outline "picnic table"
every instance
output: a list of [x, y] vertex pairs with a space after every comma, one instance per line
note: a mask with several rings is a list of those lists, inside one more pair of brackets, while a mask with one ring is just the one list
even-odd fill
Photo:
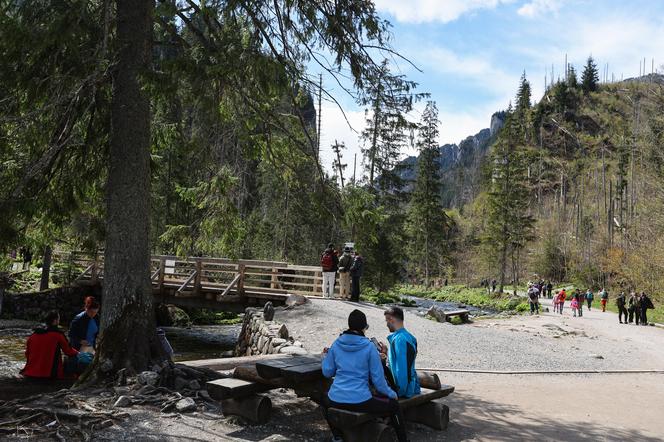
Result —
[[[254, 361], [246, 365], [240, 365], [235, 368], [232, 378], [224, 378], [208, 382], [207, 387], [209, 394], [214, 398], [222, 401], [223, 413], [240, 415], [256, 423], [266, 423], [269, 419], [272, 406], [269, 396], [261, 394], [276, 388], [290, 388], [300, 397], [308, 397], [320, 404], [332, 381], [323, 376], [321, 364], [322, 355], [304, 355]], [[453, 392], [455, 387], [441, 384], [437, 374], [417, 373], [422, 389], [421, 394], [410, 398], [398, 400], [408, 421], [420, 423], [438, 430], [445, 430], [449, 421], [449, 408], [440, 400]], [[331, 408], [327, 412], [330, 423], [343, 432], [345, 440], [349, 442], [393, 440], [393, 429], [384, 423], [381, 416]]]

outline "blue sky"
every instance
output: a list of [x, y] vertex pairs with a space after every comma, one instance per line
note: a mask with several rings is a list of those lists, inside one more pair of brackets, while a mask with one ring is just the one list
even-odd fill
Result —
[[[429, 92], [439, 107], [441, 124], [440, 143], [457, 142], [488, 126], [491, 114], [495, 111], [505, 108], [515, 93], [521, 73], [525, 70], [534, 90], [533, 99], [539, 99], [544, 89], [545, 69], [549, 75], [553, 64], [555, 77], [563, 73], [565, 53], [580, 73], [587, 57], [592, 53], [601, 69], [609, 63], [609, 78], [633, 77], [639, 74], [640, 60], [646, 57], [648, 73], [654, 57], [655, 69], [661, 71], [664, 60], [664, 1], [654, 0], [619, 1], [615, 0], [592, 1], [586, 0], [375, 0], [378, 12], [392, 23], [392, 46], [422, 70], [418, 71], [404, 62], [398, 62], [398, 69], [420, 85], [418, 91]], [[324, 79], [326, 84], [341, 103], [355, 131], [351, 130], [342, 118], [341, 113], [332, 103], [323, 103], [321, 154], [326, 169], [331, 169], [332, 155], [330, 145], [335, 140], [344, 141], [347, 147], [344, 160], [352, 170], [353, 154], [359, 151], [358, 132], [363, 128], [365, 112], [340, 90]], [[417, 120], [423, 104], [414, 111], [412, 117]], [[404, 155], [413, 153], [405, 150]]]

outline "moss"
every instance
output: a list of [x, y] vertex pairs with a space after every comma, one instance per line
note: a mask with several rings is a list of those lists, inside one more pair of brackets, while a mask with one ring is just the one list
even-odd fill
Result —
[[193, 309], [189, 311], [189, 316], [194, 325], [230, 325], [237, 324], [242, 322], [242, 317], [236, 313], [228, 312], [218, 312], [206, 309]]

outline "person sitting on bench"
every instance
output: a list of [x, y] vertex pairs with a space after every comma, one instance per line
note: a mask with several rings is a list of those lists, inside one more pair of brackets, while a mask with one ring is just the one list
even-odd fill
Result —
[[26, 346], [26, 365], [21, 371], [22, 375], [29, 378], [56, 379], [64, 379], [64, 368], [62, 358], [62, 352], [71, 357], [78, 356], [78, 351], [70, 347], [64, 334], [59, 327], [60, 317], [58, 311], [50, 311], [45, 318], [45, 327], [40, 327], [35, 329], [33, 334], [28, 338]]
[[381, 353], [382, 357], [387, 359], [387, 364], [397, 389], [398, 396], [401, 398], [408, 398], [420, 394], [421, 390], [415, 368], [415, 360], [417, 353], [417, 339], [404, 328], [404, 313], [402, 309], [398, 307], [390, 307], [384, 313], [387, 326], [391, 334], [388, 336], [389, 348], [381, 343]]
[[[324, 411], [328, 408], [335, 408], [358, 412], [374, 413], [381, 415], [389, 415], [400, 442], [407, 441], [404, 416], [398, 402], [396, 393], [387, 385], [377, 346], [365, 336], [365, 332], [368, 328], [367, 320], [364, 313], [356, 309], [351, 312], [348, 319], [348, 329], [340, 335], [330, 347], [323, 350], [322, 371], [324, 376], [328, 378], [334, 377], [333, 383], [328, 393], [323, 398]], [[335, 440], [341, 440], [342, 435], [340, 430], [330, 425]], [[369, 386], [369, 380], [375, 389], [381, 396], [373, 396]]]

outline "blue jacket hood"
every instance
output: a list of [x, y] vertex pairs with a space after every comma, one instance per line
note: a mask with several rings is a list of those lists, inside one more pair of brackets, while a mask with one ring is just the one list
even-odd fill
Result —
[[373, 346], [372, 342], [366, 337], [350, 333], [344, 333], [337, 338], [336, 343], [343, 351], [350, 352], [355, 352], [360, 351], [364, 349], [368, 346]]

